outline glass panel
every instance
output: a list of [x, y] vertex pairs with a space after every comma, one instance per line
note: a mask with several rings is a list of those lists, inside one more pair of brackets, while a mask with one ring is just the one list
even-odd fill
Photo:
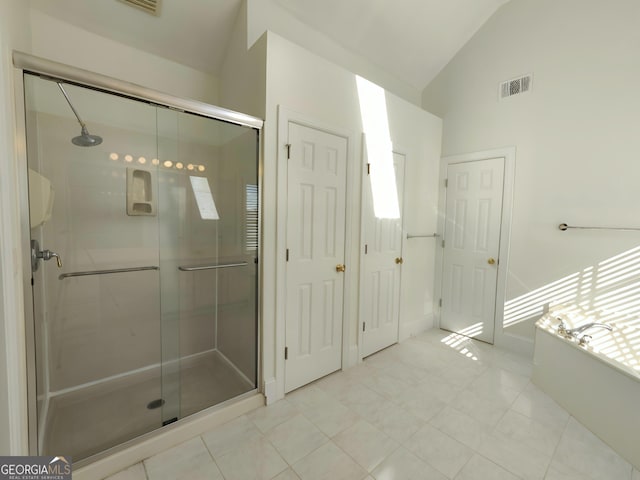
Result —
[[174, 328], [178, 317], [179, 354], [171, 344], [163, 355], [165, 365], [177, 365], [169, 360], [179, 358], [179, 372], [170, 372], [180, 378], [180, 418], [255, 389], [257, 385], [257, 228], [258, 224], [257, 157], [257, 130], [193, 115], [164, 109], [158, 111], [160, 170], [160, 182], [167, 187], [161, 196], [160, 225], [163, 329]]
[[81, 128], [57, 83], [25, 75], [31, 233], [46, 257], [47, 249], [60, 255], [62, 267], [57, 269], [55, 257], [48, 261], [40, 260], [34, 276], [34, 315], [36, 338], [39, 454], [68, 455], [77, 461], [161, 426], [161, 409], [147, 409], [148, 403], [161, 397], [160, 366], [160, 329], [158, 217], [155, 210], [158, 187], [157, 167], [151, 162], [156, 156], [156, 109], [149, 105], [71, 85], [63, 86], [91, 134], [102, 136], [102, 144], [90, 147], [77, 146], [70, 140], [80, 136]]

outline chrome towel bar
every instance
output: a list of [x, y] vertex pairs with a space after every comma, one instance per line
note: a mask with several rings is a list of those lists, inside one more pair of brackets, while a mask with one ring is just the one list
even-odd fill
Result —
[[407, 234], [407, 239], [416, 238], [435, 238], [440, 236], [439, 234], [435, 233], [431, 234], [423, 235], [415, 235]]
[[137, 267], [116, 269], [100, 270], [91, 271], [71, 272], [62, 274], [58, 277], [60, 280], [73, 277], [86, 276], [99, 275], [121, 273], [132, 272], [154, 270], [159, 270], [159, 266], [145, 266], [143, 267]]
[[246, 262], [239, 263], [217, 264], [208, 265], [188, 266], [180, 266], [177, 268], [181, 271], [189, 272], [194, 271], [208, 270], [215, 269], [227, 268], [236, 267], [246, 266], [249, 264]]
[[602, 230], [623, 231], [640, 231], [640, 228], [630, 228], [614, 227], [580, 226], [571, 226], [565, 223], [561, 223], [558, 227], [560, 231], [565, 231], [569, 229], [573, 229], [596, 230]]

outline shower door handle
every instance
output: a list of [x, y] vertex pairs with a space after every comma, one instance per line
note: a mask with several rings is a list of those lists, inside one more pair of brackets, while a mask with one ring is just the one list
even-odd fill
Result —
[[31, 243], [31, 260], [32, 272], [37, 271], [39, 266], [39, 259], [46, 261], [50, 260], [55, 257], [58, 268], [62, 268], [62, 261], [60, 256], [56, 253], [47, 249], [43, 250], [40, 250], [38, 241], [32, 238]]

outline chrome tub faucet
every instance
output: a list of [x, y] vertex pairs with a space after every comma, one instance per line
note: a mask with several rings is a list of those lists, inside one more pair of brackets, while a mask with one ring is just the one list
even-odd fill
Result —
[[591, 335], [580, 335], [585, 331], [592, 328], [603, 328], [612, 331], [613, 329], [610, 325], [602, 323], [594, 322], [588, 323], [572, 329], [567, 329], [565, 323], [559, 318], [560, 322], [557, 329], [558, 334], [565, 336], [566, 338], [579, 340], [579, 344], [583, 346], [588, 344], [591, 339], [592, 339]]

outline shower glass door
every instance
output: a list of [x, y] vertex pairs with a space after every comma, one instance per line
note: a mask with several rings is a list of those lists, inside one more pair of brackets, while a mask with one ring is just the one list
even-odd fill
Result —
[[[164, 325], [176, 325], [180, 342], [162, 347], [167, 353], [165, 364], [177, 369], [169, 374], [181, 377], [179, 397], [170, 403], [178, 409], [166, 421], [187, 416], [257, 388], [257, 248], [258, 232], [257, 159], [258, 137], [254, 129], [168, 109], [158, 109], [158, 152], [161, 164], [159, 179], [161, 185], [160, 230], [161, 300]], [[175, 347], [180, 362], [169, 361], [171, 347]]]
[[[27, 74], [25, 80], [30, 227], [33, 250], [33, 325], [36, 363], [37, 451], [33, 454], [71, 456], [75, 462], [105, 451], [199, 411], [256, 389], [257, 382], [257, 171], [257, 130], [198, 116], [70, 84], [59, 86], [56, 82]], [[86, 123], [84, 132], [76, 114]]]

